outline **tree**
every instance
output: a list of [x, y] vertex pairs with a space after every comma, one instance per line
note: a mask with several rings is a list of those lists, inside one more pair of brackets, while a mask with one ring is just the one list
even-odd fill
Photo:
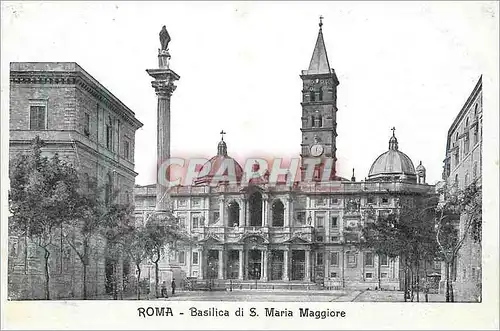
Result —
[[125, 237], [126, 239], [123, 245], [125, 251], [132, 261], [133, 261], [136, 268], [137, 280], [137, 287], [136, 292], [137, 296], [137, 300], [140, 300], [140, 285], [141, 269], [141, 265], [148, 255], [148, 250], [145, 248], [148, 244], [148, 230], [144, 227], [136, 227], [136, 228], [127, 233]]
[[166, 245], [171, 245], [178, 241], [189, 241], [188, 236], [182, 232], [177, 219], [170, 211], [163, 211], [161, 212], [156, 212], [150, 215], [147, 220], [145, 225], [146, 237], [146, 241], [147, 243], [145, 247], [147, 256], [155, 264], [155, 296], [159, 297], [158, 287], [159, 277], [159, 262], [161, 258], [162, 250]]
[[442, 196], [442, 200], [436, 208], [436, 240], [442, 257], [445, 263], [446, 291], [446, 302], [454, 302], [453, 286], [450, 280], [453, 265], [464, 242], [469, 235], [475, 241], [481, 243], [482, 205], [482, 191], [478, 179], [463, 189], [459, 189], [454, 185], [445, 184], [440, 191]]
[[63, 162], [56, 154], [50, 158], [41, 155], [44, 143], [38, 136], [32, 140], [30, 151], [26, 154], [21, 154], [14, 158], [10, 167], [10, 180], [11, 188], [9, 194], [9, 207], [12, 215], [9, 226], [12, 232], [27, 237], [44, 251], [45, 299], [50, 300], [50, 283], [49, 262], [51, 253], [49, 249], [53, 244], [53, 237], [57, 229], [77, 216], [79, 178], [76, 171], [71, 164]]
[[112, 276], [113, 299], [118, 300], [118, 294], [122, 295], [121, 290], [119, 294], [118, 292], [117, 269], [116, 268], [125, 246], [127, 242], [128, 235], [135, 230], [132, 216], [133, 210], [133, 206], [129, 204], [122, 204], [112, 203], [106, 205], [106, 213], [103, 215], [99, 233], [106, 239], [107, 246], [106, 251], [106, 255], [112, 262], [113, 271]]
[[[434, 209], [437, 202], [436, 197], [432, 196], [417, 196], [411, 195], [406, 197], [400, 197], [397, 208], [394, 209], [392, 213], [379, 215], [375, 222], [369, 222], [362, 230], [363, 245], [373, 249], [377, 255], [386, 255], [392, 259], [399, 257], [404, 270], [404, 300], [407, 301], [408, 283], [408, 276], [410, 276], [410, 282], [413, 302], [413, 289], [415, 288], [417, 292], [417, 301], [419, 301], [420, 266], [422, 261], [431, 260], [435, 257], [437, 250], [437, 244], [435, 239], [434, 222]], [[412, 277], [415, 273], [416, 277]]]

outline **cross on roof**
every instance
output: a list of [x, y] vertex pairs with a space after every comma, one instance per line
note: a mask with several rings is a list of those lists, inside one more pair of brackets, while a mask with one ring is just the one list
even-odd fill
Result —
[[220, 131], [222, 142], [224, 139], [224, 134], [228, 134], [225, 132], [223, 131], [225, 130], [221, 130], [221, 133]]
[[396, 130], [394, 126], [393, 128], [390, 129], [393, 131], [393, 136], [395, 136], [395, 130]]
[[320, 21], [319, 26], [321, 28], [323, 24], [322, 21], [324, 18], [321, 14], [319, 17]]

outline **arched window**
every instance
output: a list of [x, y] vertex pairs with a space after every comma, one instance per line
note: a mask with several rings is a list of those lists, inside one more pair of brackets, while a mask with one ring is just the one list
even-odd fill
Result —
[[272, 226], [275, 227], [280, 227], [284, 226], [284, 206], [280, 199], [273, 201], [272, 208]]
[[322, 89], [320, 89], [318, 95], [318, 100], [321, 101], [323, 100], [323, 93]]
[[474, 111], [474, 116], [477, 121], [478, 111], [478, 104], [476, 103]]
[[315, 119], [313, 115], [311, 115], [310, 119], [311, 123], [311, 127], [314, 127], [315, 125]]
[[459, 183], [458, 176], [458, 174], [455, 175], [454, 186], [457, 187], [458, 187]]
[[112, 180], [112, 176], [109, 174], [108, 173], [106, 177], [105, 189], [104, 191], [105, 197], [104, 197], [106, 205], [107, 204], [109, 204], [111, 200], [113, 184]]
[[262, 196], [259, 192], [255, 192], [250, 196], [249, 201], [250, 222], [250, 226], [262, 226]]
[[235, 201], [231, 201], [228, 206], [228, 226], [239, 226], [239, 218], [240, 208], [239, 204]]
[[322, 116], [320, 115], [318, 115], [318, 127], [322, 127], [323, 125]]
[[310, 102], [315, 102], [315, 93], [314, 91], [310, 91]]

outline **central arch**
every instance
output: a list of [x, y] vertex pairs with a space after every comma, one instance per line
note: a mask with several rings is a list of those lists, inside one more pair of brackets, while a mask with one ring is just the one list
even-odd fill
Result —
[[250, 226], [262, 226], [262, 203], [263, 201], [262, 196], [260, 192], [256, 192], [252, 193], [249, 199], [250, 222]]

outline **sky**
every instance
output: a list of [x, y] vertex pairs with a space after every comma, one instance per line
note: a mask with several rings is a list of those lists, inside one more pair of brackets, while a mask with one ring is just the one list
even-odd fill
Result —
[[[2, 2], [2, 126], [6, 124], [8, 66], [11, 61], [75, 61], [130, 108], [144, 125], [136, 134], [135, 156], [136, 184], [155, 183], [156, 153], [156, 97], [146, 70], [157, 67], [158, 32], [165, 24], [170, 34], [171, 69], [181, 76], [171, 100], [171, 147], [173, 156], [211, 157], [216, 154], [221, 128], [225, 131], [229, 155], [241, 161], [248, 157], [297, 157], [300, 152], [301, 132], [301, 70], [307, 70], [317, 36], [319, 16], [324, 16], [323, 32], [330, 64], [338, 75], [337, 151], [339, 176], [350, 178], [353, 167], [358, 180], [365, 178], [375, 158], [387, 150], [392, 126], [396, 127], [399, 149], [408, 155], [416, 167], [421, 160], [427, 170], [427, 182], [432, 184], [441, 179], [448, 129], [482, 74], [486, 91], [488, 82], [498, 85], [498, 3], [490, 2], [178, 2]], [[488, 139], [488, 115], [484, 116], [486, 139]]]

